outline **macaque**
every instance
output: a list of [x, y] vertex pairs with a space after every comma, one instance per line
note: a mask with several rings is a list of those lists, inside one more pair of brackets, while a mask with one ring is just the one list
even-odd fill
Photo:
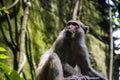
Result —
[[[60, 33], [58, 37], [54, 43], [53, 44], [51, 48], [42, 56], [38, 67], [36, 71], [37, 76], [37, 80], [39, 80], [108, 80], [92, 68], [88, 55], [88, 52], [85, 41], [85, 35], [88, 31], [88, 26], [86, 26], [81, 22], [77, 20], [71, 20], [67, 22], [66, 26]], [[77, 65], [80, 69], [82, 74], [81, 74], [73, 68]], [[84, 78], [82, 79], [82, 75]], [[77, 79], [75, 78], [78, 77]], [[50, 79], [46, 79], [48, 78], [49, 78]], [[47, 76], [45, 76], [46, 74]]]

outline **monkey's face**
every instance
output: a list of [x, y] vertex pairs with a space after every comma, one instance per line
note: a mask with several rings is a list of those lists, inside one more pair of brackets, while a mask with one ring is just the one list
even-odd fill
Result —
[[78, 30], [79, 26], [80, 25], [75, 22], [69, 22], [66, 27], [66, 31], [69, 32], [74, 32]]
[[85, 34], [88, 29], [88, 27], [84, 25], [84, 24], [79, 21], [75, 20], [72, 20], [68, 21], [68, 22], [65, 29], [66, 31], [66, 36], [68, 37], [75, 38], [76, 36], [80, 36], [81, 34]]

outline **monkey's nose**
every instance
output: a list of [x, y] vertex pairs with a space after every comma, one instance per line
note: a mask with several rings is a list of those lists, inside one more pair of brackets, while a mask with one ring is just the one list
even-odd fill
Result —
[[74, 26], [71, 25], [66, 27], [68, 28], [66, 29], [70, 29]]

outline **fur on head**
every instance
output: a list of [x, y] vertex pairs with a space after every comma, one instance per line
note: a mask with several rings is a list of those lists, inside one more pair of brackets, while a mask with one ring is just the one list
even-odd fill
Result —
[[73, 24], [79, 25], [77, 26], [80, 27], [84, 30], [85, 34], [88, 32], [89, 32], [89, 27], [83, 24], [81, 21], [77, 20], [69, 20], [66, 24], [66, 25]]

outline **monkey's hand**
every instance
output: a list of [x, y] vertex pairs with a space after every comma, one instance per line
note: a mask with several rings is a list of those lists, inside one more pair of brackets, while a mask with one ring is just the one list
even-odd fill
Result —
[[63, 70], [65, 74], [65, 75], [69, 76], [74, 75], [78, 76], [82, 76], [82, 74], [81, 74], [75, 70], [72, 66], [67, 63], [63, 64], [65, 63], [61, 64], [63, 65]]
[[70, 76], [64, 79], [67, 80], [99, 80], [101, 79], [97, 77], [93, 77], [83, 76], [74, 75]]

